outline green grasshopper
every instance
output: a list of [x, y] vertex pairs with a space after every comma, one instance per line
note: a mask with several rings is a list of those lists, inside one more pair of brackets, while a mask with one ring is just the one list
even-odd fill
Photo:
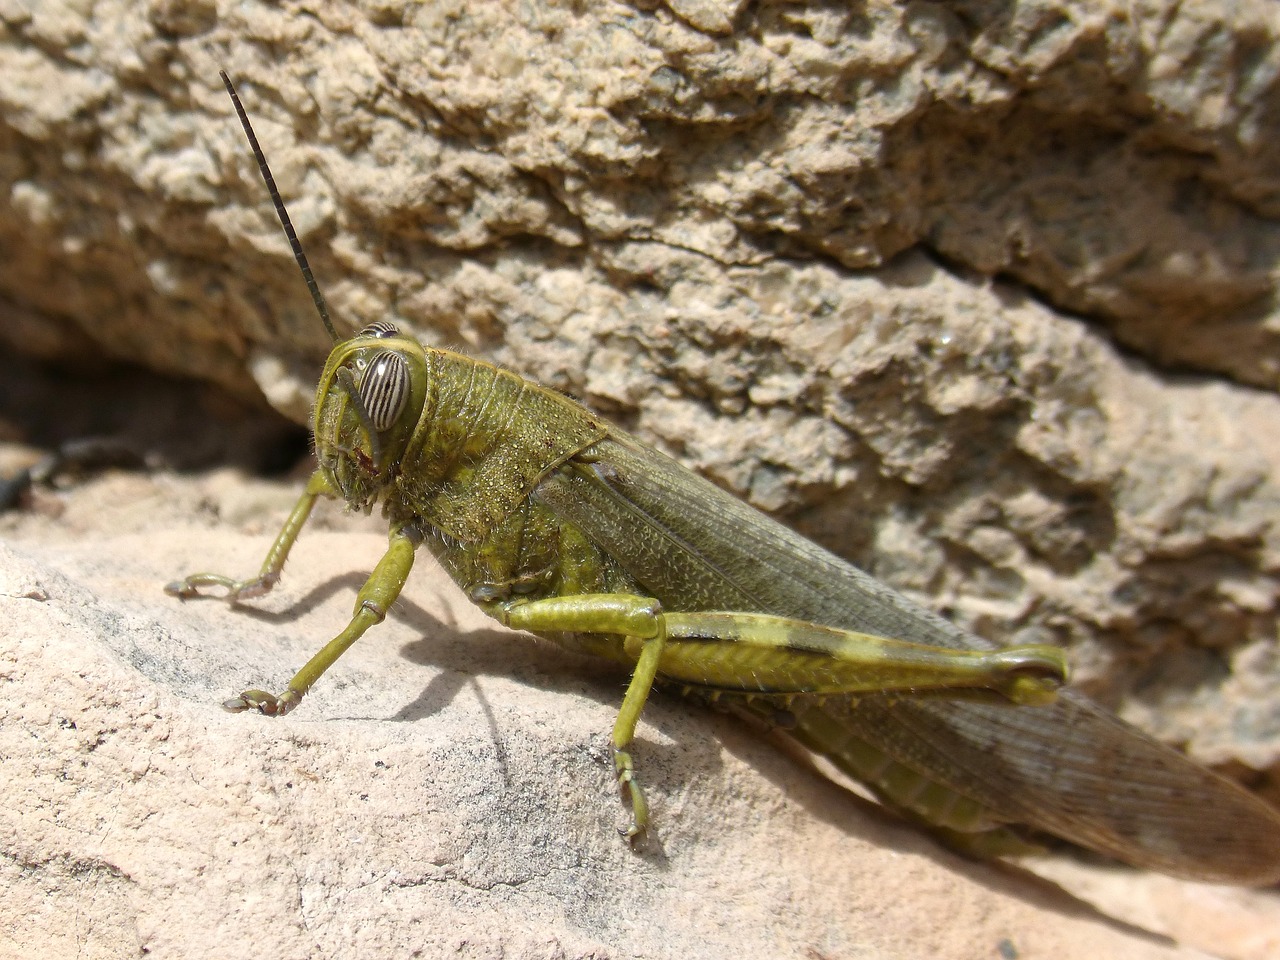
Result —
[[201, 572], [165, 588], [182, 599], [219, 586], [233, 602], [261, 596], [272, 588], [318, 497], [338, 498], [367, 513], [378, 503], [389, 523], [389, 547], [358, 594], [351, 622], [292, 678], [282, 695], [249, 689], [224, 706], [276, 716], [288, 713], [349, 646], [384, 617], [407, 580], [418, 546], [426, 545], [472, 601], [501, 623], [628, 665], [633, 671], [612, 734], [615, 774], [630, 817], [622, 832], [632, 840], [644, 832], [650, 815], [630, 751], [641, 710], [655, 682], [774, 725], [869, 788], [886, 804], [971, 850], [1015, 850], [1023, 834], [1052, 834], [1145, 868], [1222, 883], [1269, 883], [1280, 879], [1280, 815], [1251, 794], [1135, 730], [1084, 697], [1059, 687], [1067, 676], [1062, 651], [1038, 645], [1000, 649], [934, 615], [562, 396], [490, 364], [423, 345], [378, 321], [347, 340], [338, 336], [240, 99], [225, 72], [224, 81], [318, 312], [335, 344], [320, 378], [312, 420], [318, 466], [253, 580]]

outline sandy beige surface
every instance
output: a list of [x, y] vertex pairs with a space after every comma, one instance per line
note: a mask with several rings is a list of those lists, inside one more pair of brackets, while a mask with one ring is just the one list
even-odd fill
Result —
[[1193, 957], [1197, 946], [1233, 960], [1261, 960], [1274, 950], [1280, 903], [1273, 893], [1203, 888], [1128, 871], [1058, 865], [1061, 875], [1103, 907], [1100, 911], [1021, 870], [963, 862], [721, 717], [655, 697], [641, 727], [638, 755], [655, 803], [656, 835], [645, 851], [632, 853], [613, 831], [622, 814], [609, 783], [606, 739], [621, 692], [621, 676], [490, 624], [423, 558], [393, 616], [349, 653], [296, 712], [282, 719], [225, 714], [217, 703], [248, 685], [278, 686], [344, 620], [356, 588], [385, 542], [375, 522], [326, 512], [301, 542], [278, 592], [250, 607], [169, 599], [159, 589], [173, 575], [202, 568], [253, 569], [293, 489], [224, 472], [203, 476], [112, 474], [63, 493], [38, 493], [32, 512], [4, 517], [0, 573], [0, 843], [0, 933], [5, 957], [206, 956], [211, 942], [225, 955], [325, 956], [692, 957]]

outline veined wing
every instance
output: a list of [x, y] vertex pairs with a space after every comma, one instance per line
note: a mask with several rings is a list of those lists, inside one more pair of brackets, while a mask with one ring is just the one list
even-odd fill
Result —
[[[969, 702], [876, 695], [806, 704], [797, 713], [796, 737], [861, 779], [875, 775], [866, 762], [869, 750], [985, 807], [992, 820], [1046, 831], [1140, 866], [1198, 879], [1251, 884], [1280, 881], [1280, 814], [1254, 796], [1132, 728], [1082, 696], [1067, 691], [1047, 707], [1006, 707]], [[663, 456], [617, 432], [543, 480], [533, 495], [610, 552], [645, 589], [671, 610], [719, 610], [769, 613], [877, 635], [954, 648], [992, 648], [994, 644], [961, 630]], [[891, 794], [887, 783], [872, 784]]]

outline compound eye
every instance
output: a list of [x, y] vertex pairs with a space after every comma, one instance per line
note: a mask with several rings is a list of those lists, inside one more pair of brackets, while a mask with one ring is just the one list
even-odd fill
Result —
[[374, 355], [364, 371], [359, 384], [359, 395], [373, 429], [383, 433], [393, 425], [406, 405], [410, 390], [410, 379], [408, 365], [401, 355], [388, 351]]
[[398, 336], [399, 332], [396, 326], [388, 320], [379, 320], [368, 325], [359, 332], [358, 336], [363, 337], [387, 338]]

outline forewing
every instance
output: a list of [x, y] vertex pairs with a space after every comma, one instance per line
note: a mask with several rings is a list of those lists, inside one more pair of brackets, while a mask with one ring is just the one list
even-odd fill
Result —
[[584, 530], [671, 610], [723, 610], [769, 613], [887, 637], [955, 648], [990, 649], [995, 645], [961, 630], [820, 547], [726, 493], [669, 458], [624, 436], [614, 436], [590, 448], [592, 463], [572, 464], [544, 479], [533, 496]]
[[889, 755], [990, 808], [1002, 818], [1054, 834], [1140, 866], [1201, 880], [1254, 884], [1280, 881], [1280, 816], [1265, 803], [1233, 783], [1189, 761], [1184, 755], [1150, 738], [1082, 696], [1066, 690], [1048, 707], [1008, 707], [945, 701], [890, 701], [881, 695], [849, 704], [831, 700], [823, 708], [841, 711], [849, 732], [874, 744]]
[[[1135, 730], [1085, 698], [1067, 691], [1048, 707], [1006, 707], [958, 701], [870, 696], [855, 701], [832, 697], [822, 709], [835, 712], [843, 730], [926, 777], [981, 803], [999, 820], [1040, 829], [1146, 867], [1202, 879], [1241, 883], [1272, 882], [1280, 878], [1280, 815], [1252, 795]], [[957, 648], [989, 648], [994, 645], [958, 628], [631, 438], [618, 434], [592, 448], [590, 463], [571, 463], [546, 479], [533, 496], [581, 529], [619, 561], [646, 590], [673, 610], [723, 610], [770, 613], [888, 637]]]

